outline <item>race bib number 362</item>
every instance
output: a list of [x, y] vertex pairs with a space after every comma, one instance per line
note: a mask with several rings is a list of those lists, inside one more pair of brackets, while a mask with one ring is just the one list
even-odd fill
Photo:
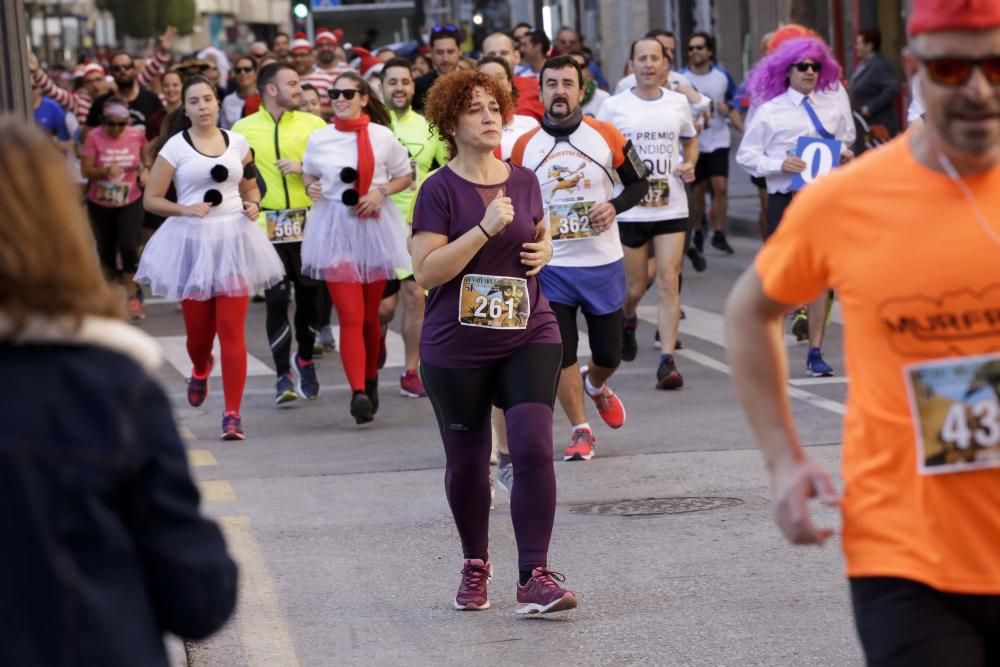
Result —
[[911, 365], [904, 369], [916, 434], [919, 472], [925, 475], [968, 471], [1000, 467], [1000, 353], [975, 357], [960, 357]]
[[590, 221], [590, 210], [595, 206], [595, 202], [569, 202], [550, 205], [547, 209], [547, 218], [551, 233], [552, 240], [573, 240], [593, 237], [595, 234]]
[[460, 325], [498, 329], [526, 329], [530, 313], [530, 305], [526, 278], [467, 274], [462, 278], [458, 317]]
[[265, 212], [268, 238], [275, 244], [297, 242], [302, 242], [307, 213], [307, 209], [287, 209], [285, 210], [270, 210]]

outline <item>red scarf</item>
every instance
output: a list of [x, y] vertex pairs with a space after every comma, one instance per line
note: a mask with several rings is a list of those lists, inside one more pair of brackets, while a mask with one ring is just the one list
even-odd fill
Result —
[[334, 116], [334, 124], [337, 130], [344, 132], [357, 132], [357, 165], [358, 179], [355, 184], [359, 197], [363, 197], [368, 191], [372, 182], [374, 171], [374, 155], [368, 129], [370, 118], [367, 114], [362, 113], [359, 117], [348, 120], [343, 120]]

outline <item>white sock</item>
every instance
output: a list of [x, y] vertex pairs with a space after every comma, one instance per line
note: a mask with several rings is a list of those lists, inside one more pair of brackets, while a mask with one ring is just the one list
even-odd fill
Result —
[[571, 435], [579, 430], [583, 430], [589, 433], [593, 433], [592, 432], [591, 428], [588, 422], [583, 422], [583, 423], [572, 426], [572, 431]]
[[604, 385], [596, 388], [590, 383], [589, 378], [589, 372], [584, 379], [585, 390], [589, 396], [596, 396], [601, 394], [604, 389]]

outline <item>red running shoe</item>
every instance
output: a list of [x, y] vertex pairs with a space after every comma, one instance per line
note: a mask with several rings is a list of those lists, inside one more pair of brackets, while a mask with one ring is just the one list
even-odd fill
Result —
[[214, 357], [210, 356], [207, 370], [203, 378], [199, 378], [192, 370], [192, 374], [188, 381], [187, 397], [189, 404], [193, 407], [198, 407], [203, 404], [207, 396], [208, 390], [208, 378], [214, 365]]
[[461, 573], [462, 578], [458, 592], [454, 601], [455, 609], [464, 611], [471, 610], [475, 611], [488, 609], [490, 605], [488, 598], [487, 587], [492, 577], [492, 564], [478, 559], [466, 559]]
[[[605, 423], [610, 427], [614, 429], [622, 428], [626, 420], [626, 412], [622, 402], [606, 382], [602, 391], [597, 396], [587, 393], [585, 384], [585, 392], [594, 402], [598, 412]], [[587, 366], [583, 366], [580, 371], [586, 384], [589, 370]]]
[[577, 605], [575, 593], [563, 588], [558, 584], [565, 581], [565, 576], [543, 567], [534, 569], [531, 577], [526, 584], [517, 586], [517, 601], [516, 614], [529, 614], [550, 613], [574, 609]]
[[596, 443], [596, 439], [591, 431], [582, 429], [575, 429], [572, 435], [570, 446], [564, 452], [564, 461], [581, 461], [590, 460], [593, 456]]
[[424, 387], [417, 372], [411, 369], [407, 369], [400, 377], [400, 394], [405, 397], [412, 398], [418, 398], [426, 396]]

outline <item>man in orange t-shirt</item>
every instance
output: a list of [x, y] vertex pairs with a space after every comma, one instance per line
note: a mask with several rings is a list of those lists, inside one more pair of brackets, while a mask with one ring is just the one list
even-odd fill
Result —
[[[807, 503], [811, 497], [843, 509], [843, 545], [859, 634], [869, 665], [1000, 665], [1000, 4], [993, 0], [916, 0], [909, 21], [908, 70], [921, 78], [927, 110], [925, 128], [903, 136], [804, 189], [787, 210], [780, 226], [734, 289], [727, 304], [727, 334], [734, 380], [770, 473], [777, 522], [784, 536], [794, 544], [823, 544], [834, 532], [811, 522]], [[843, 304], [846, 367], [851, 381], [844, 427], [843, 458], [844, 495], [839, 499], [828, 474], [809, 459], [796, 434], [786, 392], [787, 360], [780, 327], [789, 306], [809, 301], [828, 288], [836, 289]]]

